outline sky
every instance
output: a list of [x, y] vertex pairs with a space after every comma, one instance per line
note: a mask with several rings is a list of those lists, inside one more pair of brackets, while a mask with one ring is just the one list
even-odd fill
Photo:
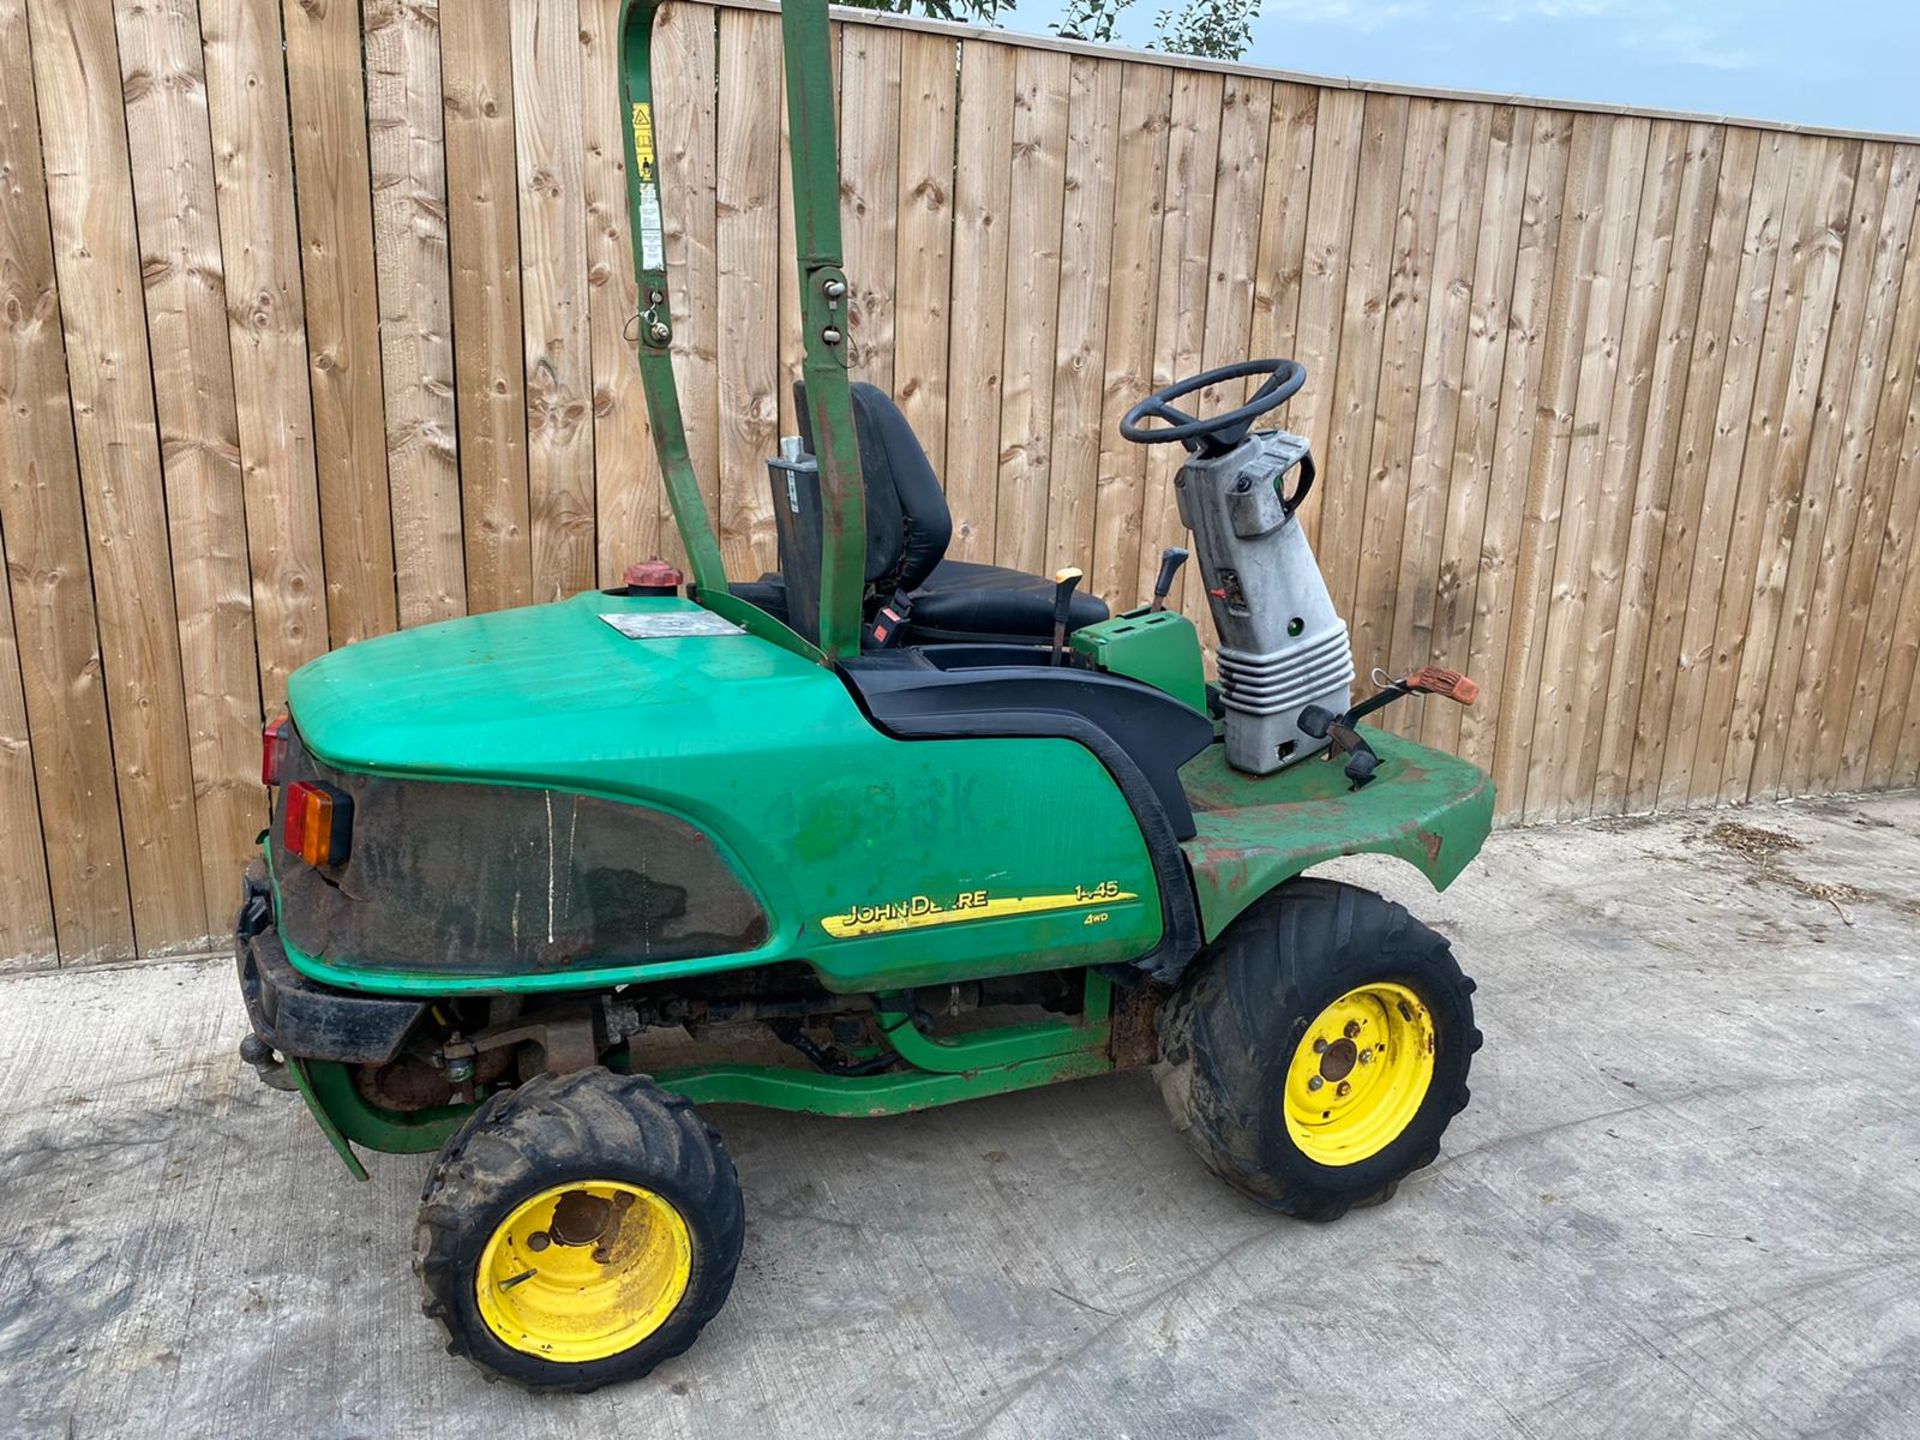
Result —
[[[1920, 3], [1911, 0], [1452, 0], [1264, 0], [1246, 64], [1385, 82], [1525, 94], [1538, 97], [1685, 110], [1794, 123], [1920, 135]], [[1143, 48], [1153, 39], [1155, 14], [1170, 0], [1134, 0], [1122, 19], [1117, 43]], [[1043, 33], [1064, 6], [1064, 0], [1018, 0], [1006, 28]]]

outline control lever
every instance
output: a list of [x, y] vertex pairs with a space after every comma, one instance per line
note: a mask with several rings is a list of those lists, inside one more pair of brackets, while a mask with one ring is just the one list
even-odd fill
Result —
[[1165, 547], [1162, 552], [1159, 573], [1153, 588], [1150, 614], [1162, 611], [1174, 580], [1179, 570], [1189, 558], [1189, 551], [1179, 547]]
[[1077, 567], [1066, 567], [1057, 571], [1054, 576], [1055, 588], [1053, 611], [1053, 638], [1050, 665], [1057, 666], [1062, 663], [1065, 650], [1070, 603], [1074, 590], [1083, 577], [1083, 572]]
[[1337, 716], [1322, 706], [1308, 705], [1300, 711], [1297, 721], [1300, 729], [1312, 738], [1328, 740], [1332, 749], [1348, 756], [1344, 772], [1356, 791], [1374, 779], [1379, 763], [1379, 756], [1354, 728], [1348, 716]]
[[1479, 684], [1461, 673], [1438, 667], [1425, 667], [1391, 683], [1337, 717], [1322, 706], [1306, 706], [1297, 719], [1301, 730], [1315, 739], [1327, 738], [1334, 749], [1349, 756], [1344, 772], [1357, 790], [1374, 779], [1380, 756], [1354, 728], [1358, 720], [1411, 693], [1436, 694], [1469, 706], [1478, 698]]

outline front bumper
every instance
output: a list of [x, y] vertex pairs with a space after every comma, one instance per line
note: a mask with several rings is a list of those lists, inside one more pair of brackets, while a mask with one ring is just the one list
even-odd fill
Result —
[[239, 983], [253, 1033], [263, 1044], [289, 1061], [321, 1060], [350, 1064], [382, 1064], [392, 1060], [426, 1009], [426, 1001], [351, 993], [319, 984], [302, 975], [288, 961], [273, 923], [272, 893], [263, 862], [256, 860], [247, 868], [245, 894], [236, 923], [235, 947]]

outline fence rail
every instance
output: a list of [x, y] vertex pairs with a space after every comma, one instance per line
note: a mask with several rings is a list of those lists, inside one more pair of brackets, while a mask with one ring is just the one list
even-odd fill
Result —
[[[1920, 390], [1920, 142], [1283, 77], [877, 17], [837, 26], [853, 369], [899, 397], [949, 491], [956, 556], [1040, 570], [1080, 562], [1096, 594], [1132, 603], [1177, 529], [1169, 456], [1119, 442], [1119, 412], [1153, 383], [1254, 353], [1298, 356], [1311, 378], [1284, 421], [1312, 438], [1324, 479], [1304, 513], [1363, 669], [1445, 662], [1482, 680], [1480, 706], [1407, 708], [1396, 722], [1493, 770], [1506, 816], [1534, 820], [1908, 784], [1920, 773]], [[256, 736], [293, 670], [331, 644], [611, 582], [629, 560], [674, 550], [625, 329], [636, 308], [624, 200], [611, 0], [0, 0], [0, 546], [0, 963], [76, 963], [194, 945], [224, 928], [244, 855], [264, 819]], [[763, 459], [790, 430], [798, 342], [777, 18], [765, 5], [678, 3], [661, 17], [657, 95], [679, 370], [690, 440], [732, 574], [754, 576], [776, 560]], [[1191, 575], [1177, 603], [1204, 618]]]

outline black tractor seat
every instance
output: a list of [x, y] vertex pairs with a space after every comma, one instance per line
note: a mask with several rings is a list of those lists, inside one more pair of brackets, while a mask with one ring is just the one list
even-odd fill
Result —
[[[850, 390], [866, 497], [867, 563], [867, 618], [898, 591], [911, 599], [910, 616], [895, 643], [1048, 643], [1052, 634], [1055, 585], [1047, 578], [997, 566], [944, 558], [952, 533], [952, 518], [937, 477], [909, 422], [892, 399], [872, 384], [854, 383]], [[756, 581], [730, 584], [732, 593], [787, 622], [786, 582], [771, 572]], [[1069, 631], [1106, 619], [1110, 609], [1096, 597], [1076, 591], [1067, 614]], [[806, 449], [813, 452], [804, 387], [795, 384], [796, 408]]]

